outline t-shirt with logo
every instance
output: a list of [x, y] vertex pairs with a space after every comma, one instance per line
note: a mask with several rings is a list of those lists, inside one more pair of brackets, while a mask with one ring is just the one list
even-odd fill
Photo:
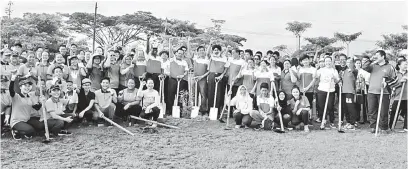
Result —
[[335, 78], [339, 78], [339, 75], [336, 70], [332, 68], [328, 68], [324, 67], [325, 68], [320, 68], [317, 72], [317, 76], [319, 81], [318, 88], [318, 90], [326, 92], [334, 92], [335, 90], [335, 83], [333, 79]]

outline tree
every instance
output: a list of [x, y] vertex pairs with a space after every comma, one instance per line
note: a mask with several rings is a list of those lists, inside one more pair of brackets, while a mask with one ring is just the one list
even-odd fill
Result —
[[22, 18], [17, 18], [5, 19], [3, 16], [3, 21], [1, 24], [1, 37], [4, 38], [8, 35], [10, 36], [10, 44], [17, 43], [17, 42], [22, 43], [25, 48], [45, 47], [49, 48], [52, 53], [58, 51], [58, 46], [63, 43], [66, 36], [66, 34], [63, 30], [63, 23], [62, 19], [59, 15], [53, 14], [47, 14], [25, 13]]
[[287, 23], [286, 31], [287, 30], [293, 33], [294, 33], [294, 34], [298, 40], [298, 48], [300, 51], [300, 40], [302, 33], [306, 31], [306, 29], [310, 28], [313, 25], [310, 23], [303, 22], [293, 21], [295, 22], [291, 22]]
[[349, 56], [349, 44], [353, 41], [357, 39], [361, 34], [362, 36], [362, 32], [359, 32], [351, 34], [347, 34], [336, 32], [334, 35], [335, 38], [341, 41], [347, 45], [347, 56]]
[[[128, 14], [121, 16], [111, 16], [107, 17], [97, 13], [96, 35], [95, 40], [98, 45], [102, 46], [109, 45], [107, 46], [119, 45], [124, 46], [138, 40], [145, 40], [142, 35], [148, 34], [152, 34], [157, 33], [165, 30], [161, 30], [161, 21], [149, 12], [139, 11], [133, 14]], [[68, 29], [77, 33], [84, 34], [91, 39], [93, 36], [93, 26], [94, 14], [88, 13], [77, 12], [72, 14], [63, 14], [67, 19]]]
[[273, 50], [276, 50], [280, 52], [284, 52], [286, 55], [290, 55], [288, 54], [293, 52], [290, 52], [287, 46], [288, 45], [279, 45], [274, 47], [273, 46]]
[[[407, 49], [408, 45], [407, 44], [407, 39], [408, 37], [406, 32], [402, 32], [404, 33], [394, 34], [382, 35], [383, 39], [382, 41], [377, 41], [376, 45], [380, 47], [385, 50], [390, 50], [392, 59], [395, 59], [399, 54], [402, 50]], [[403, 25], [403, 29], [405, 29], [404, 27]]]

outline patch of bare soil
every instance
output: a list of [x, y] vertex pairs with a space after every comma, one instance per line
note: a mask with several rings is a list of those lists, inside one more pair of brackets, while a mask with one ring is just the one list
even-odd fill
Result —
[[242, 129], [224, 130], [225, 126], [217, 121], [200, 121], [185, 119], [167, 119], [164, 123], [181, 127], [181, 130], [162, 128], [157, 128], [158, 132], [153, 134], [143, 133], [141, 127], [126, 127], [136, 135], [132, 137], [116, 128], [98, 127], [82, 127], [72, 129], [73, 135], [60, 137], [47, 144], [41, 143], [42, 138], [37, 137], [30, 140], [16, 141], [9, 137], [3, 137], [1, 141], [1, 156], [2, 168], [136, 168], [140, 169], [149, 168], [229, 168], [233, 169], [242, 168], [366, 168], [387, 168], [400, 169], [407, 168], [407, 134], [395, 133], [380, 136], [376, 138], [368, 132], [367, 125], [362, 129], [354, 131], [347, 131], [343, 134], [338, 133], [336, 129], [319, 131], [317, 123], [309, 134], [302, 131], [291, 131], [281, 134], [270, 131], [255, 131], [251, 129]]

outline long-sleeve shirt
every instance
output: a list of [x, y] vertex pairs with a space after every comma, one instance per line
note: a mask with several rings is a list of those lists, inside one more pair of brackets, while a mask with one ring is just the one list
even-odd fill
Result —
[[400, 72], [397, 72], [397, 76], [399, 80], [398, 84], [395, 89], [395, 94], [394, 98], [395, 100], [399, 100], [401, 92], [402, 89], [402, 97], [401, 100], [407, 100], [407, 87], [408, 83], [407, 85], [406, 81], [403, 90], [402, 88], [403, 82], [401, 80], [403, 76], [407, 77], [407, 72], [404, 73], [404, 74]]
[[380, 94], [381, 92], [383, 78], [385, 78], [385, 82], [387, 83], [387, 90], [383, 90], [385, 95], [386, 94], [390, 94], [391, 90], [390, 86], [391, 86], [397, 83], [398, 79], [396, 75], [396, 72], [393, 66], [387, 63], [383, 65], [376, 64], [372, 64], [369, 61], [363, 65], [363, 69], [370, 73], [371, 73], [369, 85], [368, 93], [375, 94]]

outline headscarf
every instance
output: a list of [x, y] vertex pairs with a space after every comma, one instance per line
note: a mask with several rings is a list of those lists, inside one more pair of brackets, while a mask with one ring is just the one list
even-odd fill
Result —
[[[288, 103], [287, 105], [287, 98], [286, 93], [282, 90], [281, 89], [278, 93], [277, 99], [280, 106], [280, 107], [285, 108], [283, 107], [287, 107]], [[280, 93], [282, 93], [286, 96], [285, 97], [282, 101], [279, 97]]]
[[[238, 107], [242, 108], [239, 105], [243, 103], [248, 104], [252, 104], [252, 100], [253, 101], [249, 94], [248, 90], [244, 85], [240, 85], [238, 89], [235, 97], [233, 98], [238, 101], [237, 102], [235, 106], [238, 108]], [[240, 92], [240, 90], [243, 88], [247, 89], [246, 90], [245, 94], [243, 96]], [[253, 108], [247, 107], [247, 109], [251, 109]]]

